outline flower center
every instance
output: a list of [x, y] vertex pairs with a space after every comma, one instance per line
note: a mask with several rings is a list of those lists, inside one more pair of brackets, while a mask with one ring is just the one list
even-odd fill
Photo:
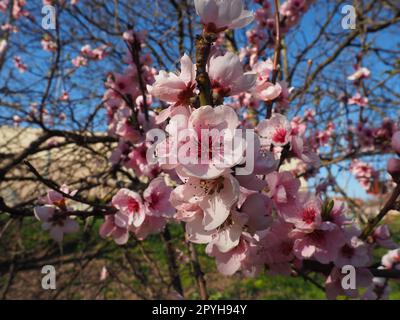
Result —
[[187, 105], [190, 103], [190, 99], [194, 96], [194, 92], [193, 92], [195, 87], [195, 83], [189, 83], [184, 90], [180, 91], [177, 97], [178, 97], [178, 103], [180, 104]]
[[133, 212], [137, 212], [139, 208], [139, 204], [135, 199], [131, 198], [129, 198], [128, 201], [127, 205], [129, 210], [129, 211]]
[[216, 191], [218, 193], [223, 189], [224, 185], [224, 179], [223, 177], [219, 177], [213, 180], [201, 180], [200, 183], [200, 187], [204, 190], [205, 194], [209, 195], [213, 195]]
[[224, 87], [221, 83], [216, 80], [213, 80], [212, 85], [213, 92], [215, 92], [218, 96], [223, 97], [224, 97], [228, 96], [231, 89], [229, 88]]
[[302, 216], [302, 220], [307, 224], [312, 224], [315, 220], [317, 213], [315, 209], [316, 208], [307, 208], [303, 211]]
[[273, 135], [272, 139], [273, 141], [273, 142], [282, 144], [285, 143], [286, 139], [287, 132], [286, 129], [282, 128], [278, 128]]

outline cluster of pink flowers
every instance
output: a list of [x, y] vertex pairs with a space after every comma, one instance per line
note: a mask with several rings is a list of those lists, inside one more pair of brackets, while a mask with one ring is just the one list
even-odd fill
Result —
[[[145, 98], [140, 87], [138, 76], [140, 76], [144, 85], [154, 82], [155, 69], [151, 67], [152, 60], [148, 54], [144, 54], [140, 56], [139, 61], [135, 62], [132, 56], [132, 52], [128, 52], [124, 60], [128, 65], [123, 73], [110, 73], [105, 85], [107, 89], [103, 98], [104, 104], [107, 110], [108, 129], [109, 134], [119, 138], [119, 144], [110, 157], [111, 162], [116, 165], [120, 164], [127, 168], [132, 169], [137, 177], [154, 178], [160, 173], [159, 165], [148, 163], [147, 155], [147, 151], [150, 146], [146, 139], [146, 132], [151, 129], [156, 128], [155, 113], [149, 109], [146, 117], [145, 110], [145, 106], [151, 106], [153, 102], [151, 95], [145, 94]], [[144, 48], [145, 33], [133, 33], [131, 30], [124, 33], [123, 37], [130, 47], [138, 46], [140, 48]], [[138, 69], [142, 71], [138, 75]]]
[[[359, 287], [368, 288], [363, 299], [380, 298], [385, 294], [377, 294], [378, 289], [388, 290], [386, 285], [371, 274], [373, 248], [380, 247], [393, 249], [398, 246], [392, 241], [388, 227], [383, 225], [376, 229], [366, 241], [361, 235], [362, 231], [348, 214], [345, 205], [339, 201], [329, 199], [322, 184], [314, 192], [304, 190], [296, 174], [300, 168], [319, 169], [320, 161], [317, 149], [328, 144], [335, 131], [333, 123], [307, 136], [307, 125], [315, 122], [313, 110], [307, 110], [302, 118], [297, 116], [290, 120], [278, 111], [288, 107], [291, 88], [283, 81], [273, 82], [273, 64], [272, 60], [258, 61], [258, 54], [252, 57], [251, 70], [245, 69], [239, 57], [234, 53], [211, 49], [204, 68], [209, 78], [209, 100], [203, 99], [204, 89], [197, 75], [198, 67], [186, 53], [180, 58], [180, 72], [155, 71], [151, 58], [145, 51], [145, 34], [129, 30], [122, 35], [129, 49], [124, 61], [127, 65], [122, 73], [111, 72], [107, 78], [103, 100], [107, 113], [108, 133], [119, 141], [110, 158], [112, 164], [132, 171], [137, 180], [148, 186], [137, 185], [135, 190], [121, 188], [113, 197], [99, 234], [104, 238], [111, 237], [119, 246], [128, 242], [130, 235], [141, 241], [150, 234], [161, 232], [168, 222], [184, 223], [187, 240], [197, 244], [206, 244], [206, 254], [215, 259], [218, 270], [226, 276], [240, 271], [251, 276], [265, 270], [271, 274], [292, 275], [312, 263], [324, 268], [326, 292], [329, 299], [342, 295], [354, 298], [359, 296]], [[245, 10], [241, 0], [195, 0], [195, 7], [204, 28], [203, 36], [214, 34], [248, 25], [255, 18], [252, 12]], [[78, 231], [78, 225], [72, 217], [72, 209], [66, 205], [66, 200], [59, 192], [51, 191], [40, 201], [43, 205], [35, 208], [35, 215], [54, 239], [61, 241], [64, 234]], [[313, 1], [301, 0], [287, 0], [280, 8], [284, 32], [295, 24]], [[369, 164], [354, 159], [349, 169], [367, 191], [374, 190], [379, 174]], [[391, 121], [373, 131], [374, 141], [392, 138], [392, 149], [400, 155], [400, 133]], [[101, 60], [105, 56], [104, 47], [93, 49], [84, 45], [79, 56], [73, 62], [75, 66], [85, 65], [88, 60]], [[349, 264], [357, 269], [357, 288], [346, 290], [341, 285], [344, 275], [340, 268]], [[255, 15], [259, 23], [274, 29], [270, 7], [267, 1], [256, 1], [264, 6]], [[271, 117], [261, 120], [249, 114], [259, 106], [259, 101], [275, 104]], [[382, 260], [382, 269], [399, 268], [399, 249], [389, 252]], [[400, 159], [394, 158], [389, 161], [388, 171], [396, 181], [400, 181]], [[370, 74], [365, 68], [359, 68], [349, 79], [356, 83]], [[296, 161], [296, 170], [286, 170], [283, 164], [288, 160]], [[163, 132], [165, 139], [156, 143], [153, 138], [154, 132]], [[247, 107], [248, 115], [241, 120], [239, 107]], [[365, 104], [366, 100], [359, 96], [351, 103]], [[60, 99], [66, 102], [70, 97], [66, 91]], [[63, 185], [62, 193], [75, 195]], [[244, 170], [252, 162], [250, 173]], [[263, 13], [270, 18], [262, 20]], [[234, 146], [231, 151], [226, 145]]]
[[103, 45], [94, 49], [92, 49], [90, 45], [84, 45], [81, 49], [80, 54], [72, 60], [72, 64], [76, 67], [78, 68], [84, 66], [86, 66], [89, 60], [94, 61], [99, 61], [104, 59], [107, 54], [106, 50], [108, 46], [104, 45]]
[[379, 172], [377, 171], [369, 164], [357, 159], [354, 159], [351, 163], [349, 168], [351, 173], [352, 173], [360, 184], [365, 190], [369, 192], [373, 192], [375, 190], [376, 184], [379, 180]]
[[[363, 80], [369, 78], [371, 73], [369, 69], [356, 65], [355, 68], [355, 72], [349, 76], [348, 76], [347, 80], [352, 81], [357, 88], [360, 88]], [[368, 105], [368, 99], [367, 97], [363, 97], [358, 90], [352, 97], [347, 100], [348, 105], [356, 105], [360, 107], [367, 107]]]
[[[255, 62], [252, 71], [245, 73], [238, 57], [232, 53], [214, 52], [209, 59], [206, 69], [210, 79], [212, 95], [219, 105], [196, 106], [196, 97], [199, 93], [196, 78], [196, 66], [186, 54], [181, 59], [181, 71], [177, 73], [161, 71], [157, 74], [143, 63], [144, 80], [149, 94], [147, 107], [159, 99], [167, 106], [156, 115], [151, 112], [147, 120], [138, 98], [144, 99], [140, 92], [137, 70], [131, 59], [127, 59], [129, 65], [124, 74], [113, 74], [107, 83], [105, 98], [109, 116], [110, 133], [120, 137], [120, 142], [112, 157], [113, 162], [131, 167], [139, 177], [144, 174], [153, 179], [149, 184], [165, 179], [157, 176], [162, 171], [178, 185], [172, 190], [168, 187], [169, 198], [164, 197], [163, 220], [185, 222], [187, 239], [195, 243], [207, 244], [206, 253], [215, 258], [219, 272], [230, 276], [239, 270], [248, 274], [255, 274], [266, 268], [272, 274], [290, 274], [309, 260], [328, 266], [334, 265], [326, 281], [327, 295], [332, 298], [341, 294], [356, 297], [357, 290], [344, 291], [340, 286], [342, 265], [350, 264], [356, 267], [360, 285], [367, 287], [372, 283], [372, 276], [367, 269], [372, 264], [371, 250], [374, 245], [385, 246], [390, 239], [386, 228], [376, 234], [374, 242], [369, 244], [359, 239], [361, 232], [347, 216], [345, 207], [342, 203], [300, 190], [300, 181], [292, 172], [279, 170], [281, 157], [294, 158], [307, 166], [318, 167], [320, 161], [314, 149], [327, 143], [334, 130], [333, 124], [329, 124], [325, 130], [314, 133], [314, 145], [305, 137], [306, 123], [314, 121], [314, 113], [309, 110], [303, 118], [296, 117], [291, 121], [279, 113], [274, 113], [271, 118], [258, 122], [253, 135], [255, 149], [235, 150], [232, 155], [222, 151], [224, 142], [202, 134], [203, 129], [227, 131], [233, 136], [238, 129], [252, 128], [251, 122], [241, 122], [236, 109], [223, 100], [228, 97], [246, 99], [246, 94], [252, 93], [255, 100], [271, 101], [287, 106], [290, 89], [283, 83], [271, 84], [272, 61]], [[129, 232], [136, 234], [148, 217], [154, 217], [146, 209], [146, 197], [122, 188], [113, 199], [113, 205], [119, 212], [108, 216], [100, 234], [113, 236], [117, 243], [126, 243]], [[196, 9], [207, 32], [217, 32], [236, 27], [235, 18], [251, 16], [242, 8], [231, 17], [227, 15], [222, 19], [218, 8], [212, 21], [203, 13], [223, 2], [196, 1]], [[166, 139], [155, 147], [158, 163], [152, 175], [145, 169], [148, 164], [145, 155], [150, 146], [144, 138], [145, 132], [156, 127], [165, 129]], [[199, 163], [181, 161], [178, 156], [175, 163], [168, 162], [174, 147], [181, 147], [184, 156], [191, 149], [208, 161]], [[354, 162], [351, 169], [366, 186], [368, 178], [375, 177], [375, 173], [360, 162]], [[255, 159], [254, 170], [246, 175], [236, 174], [236, 169], [246, 164], [246, 152]], [[216, 164], [212, 161], [221, 157], [228, 161]], [[138, 41], [130, 33], [123, 38]], [[160, 224], [154, 222], [153, 230], [160, 230]], [[180, 135], [190, 129], [191, 135]]]
[[[14, 126], [19, 126], [23, 122], [35, 122], [39, 119], [42, 119], [43, 123], [51, 127], [55, 125], [58, 121], [63, 122], [66, 118], [66, 114], [63, 112], [51, 112], [44, 108], [38, 108], [38, 103], [32, 102], [29, 106], [29, 112], [23, 116], [17, 115], [17, 114], [13, 116]], [[60, 98], [60, 101], [68, 101], [63, 99], [69, 98], [68, 93], [64, 92]]]
[[373, 126], [368, 123], [368, 119], [364, 119], [364, 122], [360, 122], [355, 126], [351, 126], [349, 130], [351, 134], [348, 138], [349, 142], [349, 148], [357, 148], [363, 151], [381, 150], [386, 152], [391, 150], [389, 142], [394, 133], [398, 130], [398, 125], [393, 119], [387, 118], [383, 118], [379, 126]]
[[[256, 10], [255, 14], [256, 26], [252, 29], [248, 30], [246, 33], [249, 44], [249, 46], [243, 48], [241, 54], [242, 58], [247, 57], [250, 65], [253, 65], [258, 58], [267, 47], [272, 47], [275, 42], [276, 27], [275, 18], [275, 14], [272, 9], [273, 7], [272, 1], [268, 0], [253, 0], [256, 3], [262, 6]], [[279, 12], [281, 18], [280, 21], [280, 31], [286, 33], [298, 23], [300, 19], [307, 11], [314, 0], [287, 0], [280, 5]]]
[[[128, 65], [123, 74], [110, 74], [104, 99], [108, 113], [109, 133], [119, 138], [119, 145], [110, 158], [112, 162], [132, 169], [136, 176], [150, 178], [150, 184], [142, 194], [123, 188], [111, 200], [118, 213], [107, 216], [100, 232], [102, 236], [112, 236], [117, 243], [126, 243], [130, 232], [141, 240], [149, 233], [160, 231], [167, 222], [185, 222], [187, 239], [193, 243], [206, 244], [206, 254], [215, 258], [218, 270], [225, 275], [231, 275], [240, 270], [252, 276], [265, 269], [272, 274], [291, 274], [309, 260], [331, 268], [326, 280], [327, 295], [331, 298], [341, 295], [356, 297], [359, 290], [343, 290], [341, 284], [342, 274], [339, 269], [348, 263], [356, 268], [360, 287], [371, 287], [374, 279], [368, 269], [372, 263], [372, 250], [374, 246], [393, 247], [388, 229], [383, 226], [377, 229], [371, 241], [367, 243], [359, 238], [361, 231], [348, 216], [344, 204], [323, 197], [323, 191], [316, 194], [302, 190], [300, 180], [290, 171], [281, 170], [281, 160], [294, 159], [301, 166], [318, 167], [320, 162], [316, 149], [327, 144], [334, 133], [334, 123], [329, 123], [325, 130], [315, 132], [310, 139], [306, 138], [307, 123], [313, 123], [315, 112], [308, 110], [303, 117], [295, 117], [291, 121], [275, 111], [269, 119], [254, 122], [239, 118], [239, 107], [256, 108], [259, 100], [276, 104], [276, 110], [288, 106], [290, 89], [284, 82], [271, 83], [273, 65], [271, 60], [252, 62], [252, 70], [246, 72], [237, 55], [212, 49], [206, 67], [210, 81], [212, 98], [218, 105], [198, 105], [199, 85], [196, 80], [196, 66], [186, 53], [180, 60], [181, 72], [154, 71], [148, 56], [141, 56], [139, 63], [134, 58], [134, 53], [131, 49], [125, 61]], [[232, 28], [242, 27], [252, 21], [253, 14], [245, 10], [240, 1], [208, 1], [196, 0], [195, 4], [205, 32], [217, 33]], [[286, 25], [291, 26], [308, 7], [310, 1], [288, 1], [281, 9]], [[350, 168], [365, 188], [371, 189], [371, 179], [377, 179], [375, 170], [360, 161], [354, 161]], [[224, 148], [240, 129], [252, 129], [253, 149], [245, 142], [231, 154]], [[148, 163], [148, 150], [154, 146], [146, 134], [155, 128], [162, 129], [167, 137], [154, 147], [157, 163]], [[144, 35], [128, 32], [123, 36], [131, 48], [142, 48]], [[236, 169], [246, 166], [249, 154], [254, 160], [254, 168], [250, 173], [238, 174]], [[225, 132], [223, 141], [203, 133], [205, 129]], [[149, 199], [162, 202], [158, 210], [149, 210]], [[164, 108], [156, 113], [151, 108], [158, 100]], [[202, 162], [182, 161], [183, 159], [201, 157]], [[174, 185], [174, 189], [165, 185], [165, 176]], [[155, 189], [160, 189], [157, 197], [148, 196]], [[145, 99], [141, 82], [146, 84], [147, 92]], [[179, 150], [176, 158], [172, 155], [176, 146]], [[235, 10], [231, 10], [229, 3], [235, 3]], [[156, 218], [161, 220], [145, 223]]]
[[45, 34], [41, 42], [41, 43], [43, 50], [51, 52], [55, 52], [57, 49], [57, 43], [47, 34]]
[[150, 234], [160, 232], [164, 227], [168, 221], [172, 218], [175, 211], [169, 201], [172, 188], [166, 185], [164, 177], [160, 176], [151, 181], [147, 188], [143, 192], [142, 197], [139, 193], [126, 189], [122, 189], [112, 198], [112, 206], [118, 210], [115, 214], [106, 216], [104, 224], [100, 227], [100, 235], [103, 237], [112, 237], [115, 242], [121, 245], [126, 243], [129, 238], [129, 233], [134, 234], [137, 239], [142, 240]]
[[13, 3], [12, 11], [12, 15], [14, 19], [18, 19], [22, 17], [27, 17], [30, 15], [28, 11], [23, 9], [26, 4], [26, 1], [24, 0], [14, 0]]
[[59, 99], [61, 101], [65, 102], [69, 101], [70, 97], [69, 93], [67, 91], [63, 91]]

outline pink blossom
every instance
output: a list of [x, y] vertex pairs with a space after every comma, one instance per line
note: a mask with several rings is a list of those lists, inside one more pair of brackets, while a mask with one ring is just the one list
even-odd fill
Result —
[[143, 223], [138, 227], [135, 227], [133, 224], [130, 228], [131, 233], [132, 232], [136, 235], [137, 239], [141, 240], [145, 239], [148, 235], [158, 233], [162, 231], [165, 227], [167, 220], [163, 217], [161, 217], [146, 215]]
[[59, 99], [61, 100], [59, 101], [69, 101], [69, 93], [67, 91], [63, 91], [63, 92]]
[[396, 124], [392, 119], [385, 117], [382, 121], [382, 122], [379, 128], [374, 128], [372, 133], [375, 140], [374, 142], [380, 143], [383, 140], [390, 140], [397, 129], [397, 125]]
[[54, 52], [57, 50], [57, 43], [54, 41], [46, 34], [43, 38], [41, 42], [42, 46], [42, 47], [45, 51]]
[[285, 81], [279, 81], [278, 83], [281, 89], [281, 92], [277, 100], [276, 101], [278, 105], [279, 106], [283, 108], [287, 107], [289, 104], [289, 96], [292, 91], [293, 91], [294, 87], [289, 87], [287, 82]]
[[232, 140], [235, 138], [235, 131], [239, 124], [239, 120], [237, 114], [231, 107], [222, 105], [217, 107], [203, 106], [193, 111], [188, 120], [188, 131], [183, 131], [183, 137], [180, 139], [185, 139], [184, 144], [179, 147], [178, 154], [178, 159], [185, 159], [185, 162], [181, 161], [182, 165], [181, 170], [187, 174], [196, 177], [204, 179], [213, 179], [229, 171], [231, 167], [243, 161], [244, 147], [241, 143], [235, 143], [233, 151], [231, 148], [224, 148], [225, 144], [229, 146], [233, 146]]
[[260, 178], [258, 175], [254, 174], [249, 174], [247, 175], [237, 175], [236, 178], [240, 185], [240, 186], [249, 190], [257, 191], [261, 191], [266, 185], [266, 181]]
[[107, 46], [103, 45], [103, 46], [98, 47], [94, 49], [93, 48], [92, 54], [95, 60], [102, 60], [107, 56], [107, 52], [106, 50]]
[[389, 228], [387, 224], [383, 224], [374, 230], [373, 235], [372, 233], [373, 238], [378, 245], [384, 248], [390, 249], [394, 249], [398, 247], [398, 245], [392, 240]]
[[293, 206], [300, 186], [300, 181], [293, 176], [290, 172], [284, 171], [286, 172], [272, 172], [266, 176], [266, 180], [268, 184], [269, 191], [268, 194], [274, 202], [277, 207], [281, 208], [288, 205]]
[[38, 220], [42, 222], [42, 226], [43, 230], [49, 231], [50, 236], [57, 242], [62, 242], [64, 234], [74, 233], [79, 230], [79, 225], [76, 221], [72, 219], [67, 215], [66, 211], [61, 211], [57, 209], [57, 207], [50, 205], [46, 205], [42, 206], [34, 207], [34, 212], [35, 216]]
[[85, 45], [81, 48], [81, 55], [85, 58], [93, 60], [102, 60], [105, 58], [106, 54], [106, 46], [104, 46], [104, 45], [94, 49], [93, 50], [89, 44]]
[[348, 225], [353, 223], [352, 219], [347, 217], [346, 215], [346, 211], [347, 209], [345, 203], [337, 200], [335, 200], [332, 209], [329, 214], [328, 219], [330, 221], [341, 227]]
[[218, 227], [218, 231], [212, 234], [211, 238], [209, 242], [209, 246], [215, 246], [218, 251], [222, 253], [226, 253], [234, 248], [239, 245], [240, 240], [244, 224], [245, 224], [248, 218], [246, 214], [233, 211], [231, 215], [230, 221], [219, 228]]
[[230, 250], [226, 252], [221, 252], [218, 248], [214, 243], [210, 243], [206, 248], [206, 253], [211, 256], [215, 257], [218, 271], [225, 275], [232, 275], [240, 269], [246, 267], [246, 260], [251, 260], [251, 257], [254, 253], [254, 239], [249, 235], [244, 233], [241, 237], [237, 246]]
[[322, 222], [319, 227], [311, 232], [306, 232], [299, 230], [294, 230], [289, 234], [294, 240], [294, 244], [293, 249], [294, 253], [298, 259], [310, 259], [312, 258], [324, 264], [334, 261], [337, 257], [340, 249], [345, 243], [345, 238], [342, 230], [334, 224], [330, 222]]
[[152, 180], [151, 181], [146, 189], [143, 193], [143, 198], [145, 202], [146, 214], [151, 215], [149, 216], [168, 217], [166, 218], [172, 217], [175, 212], [175, 210], [172, 206], [169, 201], [172, 190], [172, 188], [166, 185], [164, 177], [160, 176]]
[[258, 86], [266, 82], [271, 78], [273, 69], [273, 62], [269, 57], [268, 59], [264, 61], [260, 61], [255, 64], [254, 64], [252, 69], [257, 73], [257, 80], [256, 82], [257, 86]]
[[[57, 191], [53, 190], [48, 190], [46, 196], [39, 198], [39, 202], [43, 204], [54, 205], [60, 207], [65, 207], [65, 203], [66, 199], [65, 198], [62, 194]], [[63, 184], [60, 188], [60, 191], [71, 196], [74, 196], [77, 192], [79, 190], [73, 190], [71, 191], [67, 185]]]
[[227, 29], [231, 29], [242, 28], [253, 21], [254, 17], [252, 12], [244, 10], [242, 0], [195, 0], [195, 6], [197, 14], [200, 16], [202, 24], [204, 25], [206, 31], [218, 33]]
[[112, 205], [119, 211], [115, 214], [114, 219], [114, 223], [118, 226], [123, 228], [127, 228], [131, 225], [138, 227], [142, 224], [145, 218], [145, 213], [143, 203], [140, 195], [133, 191], [126, 189], [120, 189], [117, 193], [112, 199]]
[[172, 115], [173, 115], [173, 106], [184, 105], [189, 105], [190, 99], [194, 96], [194, 92], [196, 85], [195, 79], [196, 75], [196, 68], [189, 57], [185, 54], [181, 59], [181, 73], [178, 75], [172, 72], [168, 73], [164, 71], [160, 71], [158, 75], [155, 77], [155, 81], [153, 85], [148, 85], [147, 88], [148, 92], [156, 98], [167, 102], [174, 105], [165, 110], [159, 116], [158, 122], [162, 122]]
[[270, 145], [272, 144], [276, 146], [284, 146], [289, 143], [291, 135], [291, 127], [290, 123], [285, 116], [279, 114], [275, 114], [269, 119], [263, 120], [257, 125], [256, 129], [260, 137], [261, 144], [269, 149]]
[[16, 115], [13, 116], [13, 121], [14, 127], [18, 127], [23, 120], [20, 116]]
[[[132, 116], [133, 112], [131, 108], [124, 104], [114, 113], [114, 117], [112, 125], [116, 135], [120, 136], [122, 138], [135, 144], [142, 142], [145, 138], [142, 131], [144, 130], [148, 130], [154, 127], [154, 114], [151, 112], [149, 112], [149, 121], [146, 121], [143, 112], [136, 112], [136, 119], [137, 123], [132, 122]], [[138, 126], [139, 123], [141, 126], [141, 130]]]
[[374, 186], [379, 177], [379, 174], [373, 167], [366, 163], [360, 160], [356, 159], [354, 159], [350, 165], [349, 169], [353, 174], [364, 189], [369, 192], [370, 191], [374, 189]]
[[237, 202], [239, 194], [239, 185], [236, 179], [230, 175], [225, 175], [212, 180], [203, 180], [192, 177], [186, 177], [184, 184], [177, 187], [173, 190], [172, 194], [178, 193], [177, 198], [185, 199], [189, 203], [198, 205], [204, 212], [203, 224], [205, 230], [212, 230], [220, 226], [228, 217], [231, 211], [232, 206]]
[[[206, 230], [203, 224], [204, 215], [203, 211], [191, 211], [196, 214], [188, 221], [186, 223], [186, 228], [185, 228], [188, 240], [194, 243], [201, 244], [206, 244], [212, 241], [217, 234], [217, 229], [210, 230]], [[185, 211], [186, 215], [189, 211]]]
[[293, 245], [294, 241], [289, 237], [289, 233], [293, 230], [293, 225], [279, 220], [275, 220], [267, 231], [259, 234], [261, 249], [261, 254], [262, 258], [269, 267], [269, 273], [274, 274], [278, 274], [291, 275], [291, 266], [290, 264], [295, 258], [293, 251]]
[[320, 146], [324, 146], [328, 145], [330, 138], [333, 136], [334, 132], [335, 126], [332, 122], [329, 122], [325, 130], [319, 131], [317, 129], [316, 134], [316, 139], [318, 143]]
[[295, 156], [307, 164], [308, 164], [314, 167], [318, 167], [319, 166], [321, 162], [319, 157], [317, 153], [313, 151], [310, 145], [305, 139], [305, 138], [300, 135], [292, 135], [291, 144], [291, 150]]
[[176, 191], [172, 192], [170, 200], [172, 205], [176, 208], [177, 212], [174, 217], [177, 220], [186, 222], [186, 231], [187, 239], [192, 242], [197, 243], [209, 243], [213, 237], [216, 233], [216, 229], [210, 230], [206, 230], [203, 224], [204, 214], [203, 210], [196, 201], [190, 201], [191, 199], [187, 199], [185, 194], [179, 186], [175, 189]]
[[313, 109], [306, 109], [304, 113], [304, 119], [309, 122], [315, 123], [315, 119], [316, 111]]
[[371, 258], [369, 253], [369, 249], [365, 242], [361, 241], [357, 236], [352, 236], [350, 235], [345, 245], [340, 249], [337, 257], [334, 262], [337, 267], [342, 267], [346, 265], [351, 265], [355, 267], [365, 267], [371, 262]]
[[288, 88], [287, 83], [283, 81], [274, 84], [270, 82], [272, 77], [273, 71], [273, 63], [271, 59], [254, 64], [253, 69], [257, 74], [257, 78], [256, 85], [253, 91], [254, 95], [259, 99], [266, 101], [271, 101], [277, 99], [277, 102], [283, 106], [288, 105], [288, 97], [290, 92], [293, 88]]
[[186, 222], [190, 222], [196, 219], [200, 218], [198, 221], [201, 225], [204, 214], [202, 209], [194, 199], [187, 199], [185, 194], [183, 185], [180, 185], [171, 192], [170, 198], [170, 202], [172, 206], [176, 209], [176, 213], [174, 217], [177, 220]]
[[137, 81], [137, 72], [135, 68], [126, 68], [122, 74], [117, 73], [113, 73], [111, 78], [109, 78], [106, 84], [107, 87], [113, 89], [118, 95], [125, 94], [129, 94], [133, 98], [137, 96], [139, 92]]
[[[265, 175], [270, 173], [276, 170], [278, 166], [279, 162], [279, 157], [275, 153], [270, 151], [270, 146], [266, 145], [266, 146], [262, 145], [259, 138], [257, 134], [255, 134], [253, 139], [254, 141], [254, 168], [253, 173], [259, 175]], [[246, 154], [248, 152], [246, 149]]]
[[72, 60], [72, 64], [76, 67], [78, 68], [84, 66], [86, 66], [88, 61], [87, 60], [87, 59], [80, 55], [77, 56], [77, 57]]
[[254, 233], [258, 231], [267, 229], [272, 222], [272, 212], [273, 204], [271, 199], [265, 195], [260, 193], [256, 193], [248, 196], [239, 210], [247, 215], [247, 220], [246, 225], [250, 233]]
[[215, 93], [222, 97], [233, 96], [245, 91], [249, 91], [254, 86], [256, 79], [256, 74], [253, 72], [243, 72], [243, 68], [237, 55], [231, 52], [227, 52], [222, 56], [217, 56], [215, 55], [210, 58], [208, 66], [208, 73], [210, 78], [213, 91]]
[[129, 232], [128, 228], [124, 227], [120, 227], [116, 222], [115, 216], [113, 215], [108, 215], [105, 217], [105, 221], [101, 226], [99, 232], [100, 236], [104, 238], [110, 237], [111, 236], [115, 242], [119, 245], [123, 245], [124, 244], [128, 241], [129, 237]]
[[370, 70], [364, 67], [360, 67], [356, 69], [356, 70], [352, 75], [348, 76], [348, 80], [353, 81], [357, 81], [361, 79], [368, 78], [370, 75]]
[[254, 91], [255, 96], [259, 99], [265, 101], [270, 101], [274, 100], [278, 98], [282, 92], [282, 88], [280, 84], [278, 83], [274, 84], [270, 82], [265, 82], [262, 84], [257, 86]]
[[353, 105], [357, 105], [361, 107], [365, 107], [368, 106], [368, 98], [364, 97], [361, 96], [360, 93], [357, 92], [354, 96], [348, 99], [348, 104]]
[[283, 219], [287, 222], [291, 223], [299, 230], [306, 232], [311, 232], [317, 228], [321, 225], [322, 221], [321, 211], [322, 203], [321, 199], [309, 193], [301, 192], [296, 198], [295, 211], [293, 208], [280, 210], [280, 214]]
[[[128, 168], [133, 169], [137, 177], [141, 177], [143, 176], [147, 177], [151, 179], [155, 178], [160, 172], [160, 167], [156, 164], [152, 164], [148, 163], [147, 159], [148, 145], [145, 141], [134, 145], [131, 150], [126, 157], [126, 162], [123, 164]], [[121, 150], [121, 153], [116, 153], [114, 154], [116, 161], [114, 159], [114, 163], [118, 162], [118, 161], [122, 155], [123, 150]], [[124, 147], [121, 145], [122, 149]]]
[[14, 19], [18, 19], [22, 17], [26, 17], [29, 16], [29, 12], [23, 9], [23, 8], [26, 4], [26, 1], [24, 0], [15, 0], [13, 3], [12, 11], [12, 15]]
[[393, 269], [400, 270], [400, 249], [395, 249], [387, 252], [382, 258], [381, 262], [383, 266], [387, 269]]

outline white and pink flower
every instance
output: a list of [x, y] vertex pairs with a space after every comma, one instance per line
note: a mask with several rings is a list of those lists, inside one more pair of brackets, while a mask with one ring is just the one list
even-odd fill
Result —
[[252, 22], [254, 19], [253, 13], [244, 9], [242, 0], [195, 0], [194, 2], [197, 14], [199, 15], [202, 23], [204, 25], [205, 31], [217, 33], [229, 29], [241, 28]]

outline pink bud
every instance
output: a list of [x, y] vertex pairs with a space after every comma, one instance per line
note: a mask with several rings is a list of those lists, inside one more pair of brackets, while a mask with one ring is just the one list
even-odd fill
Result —
[[400, 181], [400, 159], [392, 158], [388, 160], [387, 169], [388, 172], [393, 178], [396, 182]]
[[391, 141], [392, 147], [396, 153], [400, 154], [400, 131], [398, 131], [394, 133], [392, 137], [392, 143]]

